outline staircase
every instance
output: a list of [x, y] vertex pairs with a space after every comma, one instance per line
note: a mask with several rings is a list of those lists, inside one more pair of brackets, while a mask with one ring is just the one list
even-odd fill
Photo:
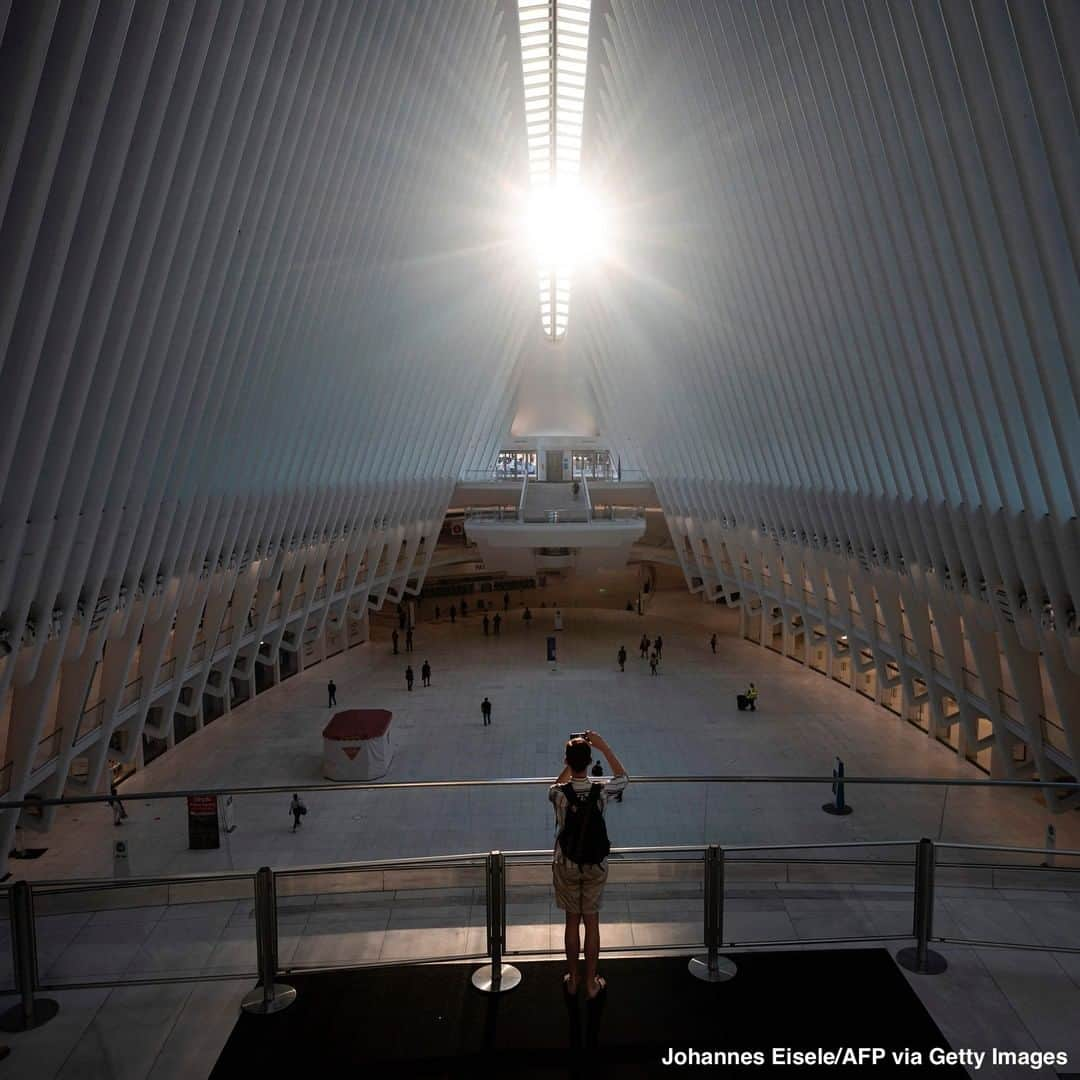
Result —
[[523, 502], [523, 521], [532, 523], [588, 522], [590, 518], [587, 489], [584, 483], [579, 483], [579, 490], [575, 497], [572, 482], [538, 482], [530, 480], [526, 486]]

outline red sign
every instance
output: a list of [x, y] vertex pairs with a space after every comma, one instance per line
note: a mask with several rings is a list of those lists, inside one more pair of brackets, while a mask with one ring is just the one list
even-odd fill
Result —
[[344, 752], [350, 760], [354, 760], [357, 755], [360, 751], [361, 747], [342, 747]]
[[210, 795], [187, 796], [189, 815], [217, 815], [217, 800], [216, 796]]

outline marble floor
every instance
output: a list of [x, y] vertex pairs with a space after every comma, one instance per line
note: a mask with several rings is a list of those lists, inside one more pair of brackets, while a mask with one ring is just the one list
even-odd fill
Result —
[[[238, 827], [218, 852], [188, 852], [183, 802], [140, 800], [140, 793], [182, 788], [319, 783], [327, 677], [337, 682], [339, 706], [391, 708], [396, 756], [388, 780], [551, 776], [568, 732], [591, 727], [603, 731], [633, 775], [828, 775], [838, 753], [850, 774], [960, 778], [983, 775], [925, 735], [846, 689], [732, 636], [731, 613], [662, 592], [644, 618], [617, 610], [566, 607], [556, 669], [543, 661], [553, 610], [530, 598], [535, 618], [529, 630], [513, 611], [499, 638], [483, 636], [478, 618], [419, 625], [413, 656], [394, 656], [381, 626], [371, 643], [324, 662], [217, 721], [131, 778], [121, 789], [131, 816], [118, 830], [104, 806], [63, 809], [38, 861], [15, 865], [47, 890], [49, 881], [313, 866], [361, 859], [471, 851], [550, 848], [552, 831], [543, 787], [309, 793], [305, 826], [292, 833], [285, 795], [236, 797]], [[223, 981], [56, 991], [60, 1016], [38, 1031], [5, 1037], [14, 1051], [3, 1066], [12, 1077], [204, 1077], [225, 1041], [254, 969], [254, 918], [247, 893], [192, 904], [198, 893], [157, 898], [131, 891], [129, 907], [91, 900], [39, 918], [40, 979], [54, 985], [112, 977], [237, 976]], [[761, 844], [935, 838], [947, 841], [1040, 845], [1048, 816], [1028, 793], [959, 788], [850, 787], [851, 817], [822, 814], [828, 786], [776, 785], [632, 784], [622, 805], [611, 807], [610, 826], [615, 844]], [[477, 886], [334, 892], [314, 877], [279, 898], [280, 963], [300, 967], [482, 952], [485, 908]], [[908, 975], [952, 1046], [1062, 1049], [1080, 1063], [1080, 955], [947, 945], [950, 968], [941, 977]], [[733, 877], [726, 890], [725, 939], [734, 942], [793, 940], [810, 949], [815, 938], [910, 933], [910, 885], [883, 866], [858, 874], [834, 867], [816, 881], [808, 867], [761, 881]], [[941, 877], [935, 932], [959, 940], [1003, 940], [1036, 946], [1080, 945], [1080, 891], [1064, 873], [1027, 882]], [[701, 937], [699, 882], [611, 885], [605, 910], [604, 947], [689, 947]], [[546, 887], [529, 883], [508, 890], [509, 950], [559, 950], [562, 924]], [[654, 679], [634, 647], [643, 630], [666, 641], [661, 674]], [[402, 671], [408, 661], [433, 665], [433, 686], [406, 691]], [[757, 714], [738, 713], [733, 696], [752, 678], [762, 691]], [[1059, 847], [1080, 847], [1080, 828], [1058, 818]], [[0, 926], [0, 978], [11, 985], [7, 926]], [[495, 705], [491, 728], [480, 723], [479, 702], [487, 694]], [[111, 842], [122, 834], [130, 857], [114, 865]], [[614, 661], [620, 643], [631, 653], [625, 674]], [[707, 645], [713, 628], [722, 634], [718, 656]]]
[[[686, 594], [659, 594], [646, 618], [616, 610], [566, 609], [555, 668], [545, 662], [545, 639], [552, 631], [553, 609], [535, 604], [531, 630], [513, 610], [500, 636], [484, 636], [475, 614], [455, 624], [420, 622], [414, 654], [391, 655], [386, 624], [375, 628], [375, 640], [317, 665], [226, 715], [134, 775], [121, 788], [130, 816], [118, 830], [104, 804], [63, 808], [47, 837], [27, 836], [27, 842], [49, 850], [31, 863], [13, 864], [13, 873], [37, 879], [154, 875], [503, 849], [543, 849], [552, 843], [551, 818], [543, 783], [533, 787], [309, 793], [304, 825], [292, 833], [286, 794], [235, 797], [237, 828], [217, 851], [188, 851], [184, 800], [141, 801], [140, 791], [321, 783], [322, 728], [327, 720], [325, 681], [336, 680], [338, 707], [379, 707], [393, 710], [394, 761], [387, 781], [553, 776], [561, 764], [563, 743], [570, 732], [594, 727], [606, 736], [632, 775], [830, 775], [836, 754], [843, 758], [848, 774], [978, 779], [985, 775], [912, 726], [844, 687], [733, 636], [733, 613], [701, 604]], [[853, 815], [838, 819], [820, 812], [829, 786], [653, 784], [631, 790], [609, 820], [614, 843], [624, 845], [719, 843], [724, 845], [918, 839], [1042, 846], [1048, 814], [1029, 792], [954, 787], [848, 786]], [[660, 674], [654, 678], [634, 647], [643, 631], [666, 642]], [[1080, 813], [1057, 818], [1058, 847], [1080, 848]], [[417, 672], [425, 659], [433, 666], [432, 686], [407, 692], [403, 673], [410, 660]], [[761, 692], [757, 713], [739, 713], [733, 699], [752, 679]], [[113, 840], [127, 840], [128, 861], [113, 867]], [[485, 695], [493, 702], [493, 724], [482, 727], [479, 704]], [[624, 674], [614, 660], [621, 643], [631, 652]], [[721, 632], [717, 656], [707, 646], [713, 627]]]

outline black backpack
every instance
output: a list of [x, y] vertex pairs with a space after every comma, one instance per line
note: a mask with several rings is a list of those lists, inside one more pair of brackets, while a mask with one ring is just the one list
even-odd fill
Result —
[[564, 825], [558, 836], [558, 844], [566, 860], [580, 866], [600, 864], [609, 855], [611, 848], [603, 815], [598, 806], [603, 789], [602, 784], [591, 784], [588, 795], [583, 799], [579, 798], [570, 782], [561, 787], [567, 801]]

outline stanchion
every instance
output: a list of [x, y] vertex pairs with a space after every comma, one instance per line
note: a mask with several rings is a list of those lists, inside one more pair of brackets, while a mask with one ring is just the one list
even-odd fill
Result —
[[243, 998], [241, 1007], [244, 1011], [259, 1014], [268, 1014], [282, 1011], [295, 1001], [297, 992], [292, 986], [274, 982], [277, 971], [277, 951], [278, 939], [276, 909], [276, 887], [273, 873], [269, 867], [262, 867], [255, 874], [255, 905], [259, 984]]
[[9, 910], [14, 967], [15, 984], [20, 996], [20, 1003], [0, 1014], [0, 1030], [11, 1032], [25, 1031], [41, 1026], [59, 1013], [59, 1004], [51, 999], [35, 999], [34, 993], [38, 982], [37, 956], [32, 887], [27, 881], [18, 881], [11, 886], [9, 894]]
[[723, 938], [724, 866], [723, 852], [718, 845], [710, 845], [705, 851], [704, 885], [704, 938], [707, 949], [707, 955], [691, 958], [688, 967], [690, 973], [699, 979], [709, 982], [727, 981], [735, 976], [737, 969], [735, 963], [729, 959], [718, 954]]
[[487, 949], [491, 962], [480, 967], [472, 974], [472, 983], [478, 989], [487, 993], [498, 993], [512, 989], [521, 982], [521, 971], [511, 965], [503, 963], [502, 956], [505, 945], [505, 857], [501, 851], [491, 851], [485, 860], [485, 884], [487, 923]]
[[852, 813], [852, 807], [845, 803], [844, 782], [844, 764], [838, 756], [833, 771], [833, 779], [832, 790], [834, 797], [832, 801], [822, 805], [822, 809], [829, 814], [843, 816]]
[[940, 974], [947, 969], [947, 961], [943, 956], [929, 948], [929, 942], [932, 935], [936, 849], [933, 841], [924, 837], [919, 843], [917, 854], [914, 903], [914, 934], [917, 945], [898, 951], [896, 959], [900, 965], [913, 972], [924, 974]]

